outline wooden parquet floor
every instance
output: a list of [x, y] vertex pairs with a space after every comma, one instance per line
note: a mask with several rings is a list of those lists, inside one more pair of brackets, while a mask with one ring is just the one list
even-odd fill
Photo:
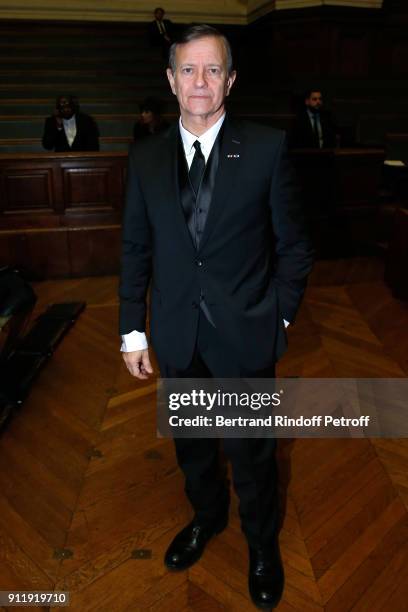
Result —
[[[116, 277], [42, 282], [35, 287], [39, 297], [37, 310], [54, 301], [87, 300], [87, 308], [56, 351], [37, 380], [25, 404], [0, 436], [0, 590], [69, 590], [72, 612], [188, 612], [249, 611], [254, 609], [247, 595], [247, 548], [240, 528], [235, 495], [228, 529], [209, 543], [202, 559], [188, 572], [168, 573], [161, 559], [170, 540], [191, 516], [171, 441], [155, 437], [155, 381], [137, 382], [125, 372], [118, 349]], [[403, 612], [408, 610], [408, 443], [398, 439], [279, 440], [280, 491], [282, 510], [281, 545], [287, 584], [278, 611], [375, 612]], [[370, 263], [349, 261], [317, 264], [296, 324], [289, 331], [291, 348], [279, 364], [279, 376], [330, 377], [406, 377], [408, 373], [408, 307], [393, 299]]]

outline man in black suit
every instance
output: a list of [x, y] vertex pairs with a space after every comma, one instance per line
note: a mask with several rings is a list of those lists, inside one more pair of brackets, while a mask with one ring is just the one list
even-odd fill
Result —
[[294, 148], [331, 148], [336, 146], [337, 129], [333, 117], [330, 112], [323, 109], [323, 98], [321, 90], [310, 90], [305, 94], [304, 107], [298, 114], [293, 125], [291, 136], [291, 146]]
[[95, 122], [89, 115], [79, 112], [79, 106], [77, 100], [72, 96], [61, 95], [56, 100], [56, 107], [53, 116], [47, 118], [45, 122], [44, 131], [42, 141], [43, 147], [48, 150], [53, 150], [57, 152], [86, 151], [99, 151], [99, 135], [98, 128]]
[[149, 33], [150, 43], [154, 46], [162, 48], [162, 53], [166, 60], [167, 60], [168, 51], [173, 41], [173, 23], [168, 19], [164, 19], [165, 12], [163, 8], [158, 7], [154, 11], [154, 20], [149, 25]]
[[[124, 215], [120, 323], [123, 357], [130, 374], [145, 380], [152, 372], [145, 333], [147, 288], [151, 281], [151, 340], [163, 377], [209, 378], [274, 377], [275, 363], [286, 347], [285, 322], [293, 322], [311, 269], [312, 255], [286, 151], [284, 132], [245, 122], [234, 122], [225, 112], [225, 103], [235, 79], [229, 43], [216, 29], [204, 25], [190, 27], [171, 49], [167, 74], [173, 93], [177, 96], [181, 115], [178, 125], [139, 146], [135, 143], [130, 150], [126, 209]], [[230, 439], [223, 440], [224, 452], [232, 463], [235, 489], [240, 499], [240, 517], [250, 550], [249, 589], [253, 601], [260, 606], [274, 606], [282, 595], [283, 570], [279, 554], [277, 488], [274, 439]], [[209, 538], [225, 529], [228, 519], [229, 489], [218, 469], [217, 439], [179, 439], [175, 439], [177, 460], [185, 476], [185, 490], [194, 510], [194, 519], [172, 540], [164, 560], [169, 569], [186, 569], [199, 559]]]

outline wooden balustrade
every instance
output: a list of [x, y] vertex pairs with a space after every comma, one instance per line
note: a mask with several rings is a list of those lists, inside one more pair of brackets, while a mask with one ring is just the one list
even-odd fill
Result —
[[[119, 268], [120, 225], [126, 179], [127, 152], [109, 153], [94, 153], [72, 153], [6, 154], [0, 155], [0, 259], [2, 263], [18, 266], [37, 278], [56, 278], [112, 274], [117, 273]], [[364, 232], [375, 219], [376, 198], [380, 184], [384, 154], [383, 149], [339, 149], [321, 151], [299, 150], [292, 153], [303, 187], [307, 208], [314, 220], [333, 211], [344, 220], [348, 236], [358, 241], [359, 232]]]
[[20, 266], [36, 277], [43, 278], [110, 274], [118, 271], [120, 224], [124, 190], [127, 159], [127, 153], [42, 153], [30, 154], [0, 155], [0, 260], [5, 263]]

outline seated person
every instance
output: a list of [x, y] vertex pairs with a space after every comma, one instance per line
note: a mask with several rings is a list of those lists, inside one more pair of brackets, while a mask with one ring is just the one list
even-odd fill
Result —
[[142, 139], [161, 132], [168, 128], [169, 126], [168, 122], [161, 116], [162, 109], [162, 105], [160, 101], [152, 97], [148, 97], [140, 105], [140, 117], [134, 128], [133, 134], [135, 142]]
[[98, 128], [94, 120], [88, 115], [79, 111], [79, 105], [76, 98], [72, 96], [61, 95], [56, 100], [56, 107], [52, 116], [46, 119], [42, 141], [43, 147], [48, 150], [53, 150], [57, 152], [86, 151], [99, 151], [99, 135]]
[[332, 148], [336, 146], [337, 130], [334, 120], [330, 112], [323, 109], [323, 101], [322, 92], [317, 89], [307, 91], [304, 101], [304, 106], [300, 111], [297, 116], [291, 131], [290, 140], [292, 148]]

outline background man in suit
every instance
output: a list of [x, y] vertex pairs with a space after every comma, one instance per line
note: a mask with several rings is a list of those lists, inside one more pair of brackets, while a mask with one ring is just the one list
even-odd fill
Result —
[[[275, 362], [286, 346], [284, 319], [293, 322], [313, 260], [286, 152], [285, 133], [270, 128], [231, 120], [225, 113], [225, 103], [235, 79], [229, 43], [216, 29], [204, 25], [190, 27], [171, 49], [167, 77], [180, 105], [180, 122], [166, 133], [130, 149], [126, 210], [124, 216], [120, 324], [124, 362], [133, 375], [144, 380], [152, 373], [145, 333], [146, 293], [151, 280], [151, 339], [163, 377], [274, 377]], [[224, 439], [223, 450], [232, 463], [235, 488], [239, 497], [242, 527], [250, 546], [249, 591], [256, 605], [276, 605], [283, 590], [283, 573], [278, 544], [278, 517], [275, 439]], [[217, 439], [175, 439], [177, 460], [185, 476], [185, 490], [195, 512], [193, 520], [172, 541], [164, 559], [170, 569], [186, 569], [199, 559], [209, 538], [225, 529], [228, 519], [229, 489], [218, 469]]]
[[168, 19], [164, 19], [165, 12], [163, 8], [158, 7], [154, 11], [154, 20], [149, 25], [149, 33], [150, 43], [154, 46], [161, 48], [163, 57], [167, 60], [168, 52], [173, 40], [173, 23]]
[[53, 116], [47, 118], [45, 122], [44, 131], [42, 142], [44, 148], [48, 150], [53, 150], [57, 152], [84, 151], [99, 151], [99, 135], [98, 128], [95, 122], [89, 115], [79, 112], [79, 106], [77, 100], [72, 96], [61, 95], [56, 100], [56, 107]]
[[295, 148], [331, 148], [336, 146], [336, 141], [337, 129], [332, 115], [330, 112], [323, 109], [323, 98], [321, 90], [310, 90], [305, 94], [304, 107], [298, 114], [294, 123], [291, 136], [291, 146]]

